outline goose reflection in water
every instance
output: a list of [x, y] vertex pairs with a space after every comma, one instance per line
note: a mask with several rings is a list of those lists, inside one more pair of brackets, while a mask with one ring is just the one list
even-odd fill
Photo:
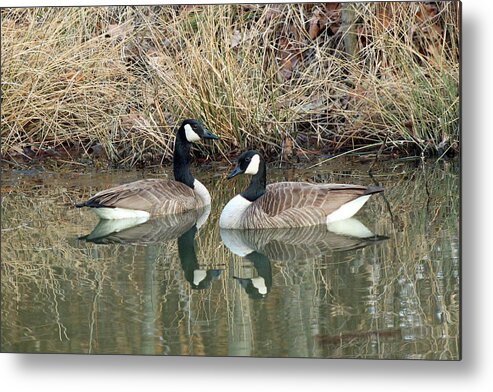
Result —
[[78, 239], [98, 244], [114, 244], [147, 245], [162, 243], [173, 240], [177, 240], [180, 262], [185, 278], [190, 284], [193, 289], [205, 289], [220, 276], [222, 269], [201, 269], [196, 256], [195, 247], [195, 236], [198, 230], [207, 220], [210, 213], [210, 205], [202, 209], [189, 211], [181, 214], [172, 214], [151, 219], [147, 218], [135, 218], [111, 220], [100, 220], [90, 234], [80, 237]]
[[198, 227], [194, 226], [178, 238], [178, 251], [181, 264], [185, 278], [190, 284], [193, 289], [203, 289], [208, 288], [213, 281], [218, 279], [222, 271], [221, 269], [212, 269], [208, 270], [202, 269], [199, 266], [196, 255], [194, 238]]
[[235, 254], [251, 262], [257, 272], [257, 276], [253, 278], [234, 277], [246, 291], [250, 298], [254, 299], [265, 298], [272, 288], [272, 278], [271, 261], [287, 262], [308, 260], [326, 254], [356, 250], [387, 239], [388, 237], [373, 234], [365, 225], [355, 218], [350, 218], [345, 220], [322, 225], [297, 228], [281, 229], [241, 230], [221, 229], [220, 234], [225, 245]]

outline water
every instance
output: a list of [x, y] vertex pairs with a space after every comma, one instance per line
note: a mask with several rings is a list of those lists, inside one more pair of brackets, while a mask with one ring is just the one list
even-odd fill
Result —
[[[197, 225], [197, 213], [178, 219], [157, 220], [104, 236], [115, 228], [97, 224], [99, 220], [89, 211], [72, 208], [73, 204], [104, 188], [145, 177], [164, 177], [169, 167], [160, 172], [61, 173], [53, 170], [4, 171], [2, 179], [2, 306], [1, 335], [2, 352], [25, 352], [284, 357], [421, 359], [455, 360], [460, 354], [459, 303], [460, 265], [459, 252], [459, 169], [457, 164], [446, 162], [422, 165], [417, 162], [387, 161], [373, 167], [374, 179], [386, 187], [385, 197], [374, 196], [357, 215], [354, 225], [363, 226], [379, 237], [366, 241], [315, 228], [296, 231], [225, 232], [218, 229], [218, 219], [222, 206], [246, 184], [247, 179], [224, 180], [229, 167], [195, 168], [194, 173], [211, 191], [213, 202], [210, 211], [202, 211]], [[359, 161], [338, 159], [316, 168], [269, 168], [269, 180], [304, 180], [320, 182], [372, 183], [367, 173], [370, 164]]]

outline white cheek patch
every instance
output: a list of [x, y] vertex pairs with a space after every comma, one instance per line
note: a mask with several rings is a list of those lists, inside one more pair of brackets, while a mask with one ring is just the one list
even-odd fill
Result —
[[190, 142], [195, 142], [200, 140], [201, 139], [199, 135], [195, 132], [189, 124], [186, 124], [184, 128], [185, 128], [185, 132], [187, 140]]
[[263, 295], [267, 294], [267, 288], [265, 282], [265, 280], [261, 277], [258, 277], [251, 279], [251, 281], [253, 285], [258, 291], [259, 293]]
[[193, 275], [193, 284], [198, 286], [206, 277], [207, 273], [205, 270], [200, 270], [196, 269], [198, 270], [194, 270]]
[[251, 159], [250, 163], [247, 168], [245, 172], [245, 174], [256, 175], [259, 169], [260, 160], [260, 156], [257, 154], [251, 158]]

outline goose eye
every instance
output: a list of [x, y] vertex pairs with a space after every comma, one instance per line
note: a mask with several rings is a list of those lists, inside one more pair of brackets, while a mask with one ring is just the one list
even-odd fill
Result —
[[250, 159], [249, 157], [245, 159], [246, 162], [250, 162], [251, 158]]

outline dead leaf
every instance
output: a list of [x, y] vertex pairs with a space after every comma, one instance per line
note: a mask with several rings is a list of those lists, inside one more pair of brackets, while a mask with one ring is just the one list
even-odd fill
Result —
[[392, 4], [390, 3], [384, 3], [386, 2], [378, 4], [377, 13], [377, 19], [379, 19], [381, 26], [382, 33], [387, 30], [388, 30], [392, 23]]
[[158, 68], [162, 67], [165, 63], [165, 56], [160, 52], [156, 50], [149, 50], [147, 53], [147, 60], [152, 67], [154, 68]]
[[127, 22], [120, 24], [110, 24], [108, 27], [107, 31], [104, 33], [104, 37], [113, 40], [122, 40], [126, 38], [126, 36], [132, 33], [134, 29], [132, 22], [133, 21], [127, 21]]
[[294, 48], [289, 39], [285, 37], [281, 37], [279, 40], [279, 49], [277, 54], [277, 58], [280, 64], [279, 71], [281, 76], [285, 81], [291, 78], [293, 71], [298, 61], [297, 56], [300, 52]]
[[241, 41], [241, 34], [239, 30], [234, 30], [233, 34], [232, 35], [230, 43], [230, 47], [233, 48], [239, 45]]
[[332, 3], [327, 3], [317, 6], [313, 9], [312, 16], [309, 23], [309, 35], [311, 39], [315, 39], [318, 35], [328, 27], [333, 35], [339, 30], [340, 24], [340, 3]]
[[83, 73], [82, 75], [80, 71], [70, 71], [65, 73], [60, 76], [60, 80], [65, 82], [69, 82], [76, 83], [82, 81], [84, 78]]
[[327, 16], [317, 7], [313, 12], [309, 25], [309, 35], [312, 40], [316, 38], [322, 30], [324, 30], [328, 20]]
[[293, 154], [293, 140], [287, 135], [285, 135], [282, 142], [282, 159], [285, 161], [289, 161], [290, 159]]
[[299, 111], [305, 113], [319, 113], [326, 107], [324, 98], [317, 96], [313, 96], [309, 102], [303, 104], [299, 107]]
[[185, 16], [196, 11], [199, 11], [202, 7], [201, 5], [197, 5], [189, 4], [183, 6], [180, 14], [182, 14], [179, 16]]
[[281, 16], [282, 16], [281, 10], [281, 6], [283, 6], [283, 4], [276, 4], [272, 5], [267, 5], [265, 9], [264, 15], [263, 15], [265, 20], [267, 24], [272, 20], [270, 19], [275, 19]]
[[140, 128], [145, 121], [142, 115], [138, 113], [134, 112], [128, 114], [120, 117], [120, 125], [122, 129], [128, 132], [129, 131]]
[[336, 34], [340, 26], [341, 21], [340, 20], [340, 12], [341, 4], [338, 2], [328, 2], [330, 3], [325, 3], [324, 7], [324, 11], [327, 18], [327, 23], [332, 33], [332, 34]]

